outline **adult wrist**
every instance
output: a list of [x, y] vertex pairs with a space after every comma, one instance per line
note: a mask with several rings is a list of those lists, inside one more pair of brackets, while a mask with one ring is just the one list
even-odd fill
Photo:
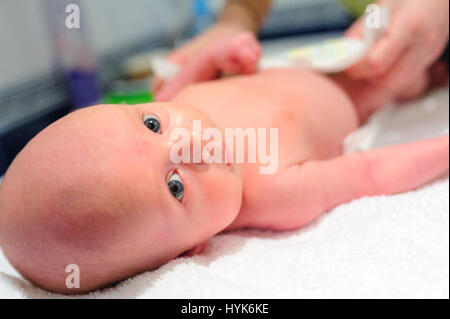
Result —
[[243, 31], [250, 31], [256, 33], [259, 29], [260, 24], [259, 20], [252, 10], [243, 5], [238, 2], [230, 2], [227, 6], [217, 21], [217, 25], [225, 26]]

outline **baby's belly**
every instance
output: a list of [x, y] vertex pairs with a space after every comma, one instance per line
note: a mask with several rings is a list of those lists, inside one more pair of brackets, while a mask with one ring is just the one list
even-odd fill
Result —
[[320, 159], [329, 158], [340, 154], [342, 150], [342, 141], [351, 132], [357, 128], [357, 117], [352, 103], [343, 90], [326, 77], [301, 70], [275, 69], [260, 72], [250, 76], [239, 76], [215, 81], [192, 85], [180, 93], [174, 100], [193, 105], [208, 114], [218, 126], [233, 128], [237, 127], [246, 128], [278, 128], [278, 137], [279, 161], [281, 166], [288, 165], [311, 159]]

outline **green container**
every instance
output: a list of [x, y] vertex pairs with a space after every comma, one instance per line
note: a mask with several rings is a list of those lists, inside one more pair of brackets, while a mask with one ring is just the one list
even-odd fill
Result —
[[367, 5], [377, 2], [373, 0], [339, 0], [342, 5], [352, 16], [357, 17], [363, 15], [367, 6]]
[[108, 93], [103, 99], [104, 104], [122, 104], [133, 105], [152, 102], [154, 99], [154, 95], [146, 90], [131, 92], [115, 93]]

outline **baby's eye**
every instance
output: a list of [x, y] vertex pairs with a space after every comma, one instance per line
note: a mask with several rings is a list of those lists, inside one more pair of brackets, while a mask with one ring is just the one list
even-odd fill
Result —
[[146, 127], [155, 133], [161, 134], [161, 126], [159, 121], [156, 117], [149, 115], [148, 115], [144, 117], [144, 123]]
[[184, 186], [182, 181], [179, 175], [175, 173], [173, 173], [169, 179], [168, 184], [168, 188], [171, 193], [177, 200], [181, 202], [182, 199], [184, 194]]

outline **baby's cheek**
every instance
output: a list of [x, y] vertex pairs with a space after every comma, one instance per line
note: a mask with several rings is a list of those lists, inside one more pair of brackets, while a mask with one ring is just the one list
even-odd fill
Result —
[[241, 197], [241, 190], [239, 184], [233, 175], [218, 169], [212, 173], [203, 180], [203, 204], [205, 212], [213, 220], [210, 222], [225, 224], [225, 227], [239, 210]]

